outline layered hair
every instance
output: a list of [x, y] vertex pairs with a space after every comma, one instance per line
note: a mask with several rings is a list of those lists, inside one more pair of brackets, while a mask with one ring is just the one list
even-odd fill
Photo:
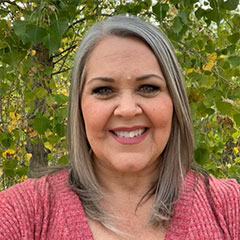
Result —
[[98, 23], [89, 29], [82, 41], [76, 54], [72, 76], [69, 104], [68, 129], [68, 141], [71, 167], [69, 177], [69, 183], [71, 187], [78, 195], [81, 200], [84, 209], [87, 216], [100, 222], [109, 228], [109, 214], [101, 207], [100, 202], [104, 197], [104, 193], [98, 181], [94, 172], [93, 160], [91, 154], [91, 148], [87, 139], [81, 107], [81, 96], [85, 79], [85, 71], [89, 56], [99, 42], [110, 36], [116, 36], [121, 38], [134, 37], [142, 41], [148, 45], [157, 59], [165, 79], [174, 107], [171, 132], [166, 146], [158, 160], [161, 161], [158, 178], [153, 184], [143, 198], [147, 198], [154, 195], [154, 201], [150, 223], [154, 225], [169, 221], [173, 213], [173, 205], [178, 197], [181, 185], [184, 181], [185, 175], [192, 165], [193, 153], [193, 135], [191, 115], [183, 78], [173, 47], [163, 32], [153, 25], [133, 16], [120, 16], [111, 17]]

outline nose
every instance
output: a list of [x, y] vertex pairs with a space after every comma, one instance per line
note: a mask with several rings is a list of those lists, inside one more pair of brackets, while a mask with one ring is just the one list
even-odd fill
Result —
[[126, 94], [122, 94], [117, 105], [117, 106], [114, 111], [114, 115], [116, 116], [120, 116], [126, 118], [131, 118], [142, 113], [142, 109], [139, 103], [138, 104], [136, 98], [133, 93], [124, 93]]

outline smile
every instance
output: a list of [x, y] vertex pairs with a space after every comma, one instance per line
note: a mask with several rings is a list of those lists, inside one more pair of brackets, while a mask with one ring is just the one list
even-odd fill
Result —
[[140, 136], [146, 131], [146, 128], [141, 128], [143, 129], [139, 129], [134, 131], [112, 131], [113, 133], [114, 134], [119, 137], [128, 138], [132, 138]]
[[126, 127], [122, 127], [113, 129], [110, 131], [114, 139], [119, 143], [125, 145], [139, 144], [140, 143], [145, 139], [149, 132], [149, 128], [142, 126], [137, 126], [133, 127], [129, 127], [131, 128]]

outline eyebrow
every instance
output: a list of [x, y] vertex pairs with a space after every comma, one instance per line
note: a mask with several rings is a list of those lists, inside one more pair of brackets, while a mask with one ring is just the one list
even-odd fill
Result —
[[[137, 77], [136, 76], [136, 81], [140, 81], [145, 80], [149, 78], [156, 77], [160, 79], [161, 80], [165, 81], [164, 78], [156, 74], [148, 74], [144, 75], [141, 76]], [[87, 84], [91, 83], [92, 81], [97, 80], [108, 82], [114, 82], [116, 81], [112, 78], [99, 76], [100, 77], [91, 78], [93, 79], [89, 80]]]
[[97, 77], [90, 79], [92, 80], [89, 80], [87, 84], [88, 84], [95, 80], [99, 80], [108, 82], [112, 82], [116, 81], [112, 78], [107, 77], [103, 77], [99, 76], [101, 77]]
[[147, 75], [143, 75], [136, 78], [136, 82], [137, 81], [145, 80], [149, 78], [156, 77], [164, 81], [165, 81], [164, 78], [156, 74], [145, 74]]

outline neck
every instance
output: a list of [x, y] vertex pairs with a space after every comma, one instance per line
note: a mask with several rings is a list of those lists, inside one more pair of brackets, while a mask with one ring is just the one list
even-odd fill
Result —
[[159, 162], [156, 162], [151, 166], [139, 172], [121, 172], [106, 167], [102, 165], [96, 160], [94, 166], [97, 177], [106, 194], [115, 198], [119, 199], [125, 198], [124, 196], [128, 197], [142, 198], [145, 193], [150, 189], [153, 184], [157, 179], [159, 171]]

